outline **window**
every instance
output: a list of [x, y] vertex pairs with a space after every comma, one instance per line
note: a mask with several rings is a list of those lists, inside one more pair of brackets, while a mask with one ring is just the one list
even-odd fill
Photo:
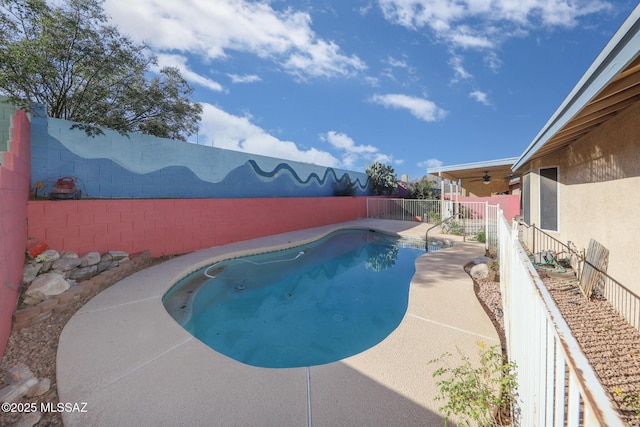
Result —
[[549, 168], [540, 168], [540, 190], [539, 194], [540, 200], [540, 228], [544, 230], [554, 231], [558, 231], [558, 200], [559, 196], [558, 185], [558, 167], [551, 167]]
[[530, 199], [531, 195], [530, 188], [530, 174], [528, 173], [521, 176], [521, 212], [523, 219], [526, 224], [531, 224]]

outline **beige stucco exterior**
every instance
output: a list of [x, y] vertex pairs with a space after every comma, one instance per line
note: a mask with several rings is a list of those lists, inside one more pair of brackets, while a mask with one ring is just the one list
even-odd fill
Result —
[[591, 237], [610, 250], [608, 274], [636, 294], [640, 295], [640, 281], [635, 270], [640, 261], [640, 166], [640, 103], [636, 103], [567, 147], [543, 157], [528, 162], [517, 172], [530, 174], [530, 224], [540, 224], [540, 168], [558, 167], [558, 200], [559, 212], [558, 231], [548, 233], [565, 243], [572, 240], [579, 248], [587, 248]]

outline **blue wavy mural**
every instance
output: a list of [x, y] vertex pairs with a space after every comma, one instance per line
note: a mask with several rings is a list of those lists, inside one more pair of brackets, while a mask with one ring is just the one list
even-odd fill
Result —
[[32, 184], [41, 181], [46, 185], [45, 194], [52, 189], [56, 179], [62, 176], [76, 177], [84, 197], [101, 198], [232, 198], [255, 197], [321, 197], [338, 195], [338, 193], [365, 196], [370, 194], [369, 180], [366, 174], [232, 151], [134, 134], [127, 137], [105, 129], [105, 136], [89, 138], [81, 131], [70, 129], [72, 122], [34, 117], [32, 121]]
[[346, 180], [354, 184], [362, 191], [366, 191], [369, 183], [368, 177], [363, 185], [357, 177], [355, 181], [351, 181], [351, 178], [348, 173], [343, 173], [340, 179], [333, 168], [326, 168], [323, 177], [321, 178], [315, 173], [311, 173], [305, 181], [301, 179], [293, 168], [286, 163], [280, 163], [270, 172], [263, 171], [254, 160], [249, 160], [248, 162], [254, 169], [257, 174], [261, 176], [271, 178], [277, 175], [281, 170], [285, 170], [292, 174], [293, 178], [303, 185], [309, 184], [314, 179], [320, 186], [324, 186], [330, 178], [330, 173], [333, 178], [332, 184]]

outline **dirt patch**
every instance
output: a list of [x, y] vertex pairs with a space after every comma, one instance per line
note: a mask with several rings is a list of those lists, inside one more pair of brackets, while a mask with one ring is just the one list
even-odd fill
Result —
[[[56, 357], [59, 338], [63, 328], [71, 317], [86, 303], [92, 298], [90, 296], [82, 298], [67, 306], [61, 312], [52, 314], [52, 316], [34, 325], [12, 331], [0, 365], [0, 388], [5, 387], [4, 378], [4, 373], [20, 363], [26, 364], [37, 378], [49, 378], [51, 382], [51, 389], [45, 394], [36, 398], [22, 399], [26, 403], [34, 403], [39, 407], [41, 403], [50, 403], [54, 405], [58, 403], [56, 376]], [[41, 419], [35, 426], [63, 426], [60, 413], [43, 413]], [[17, 421], [20, 414], [0, 412], [0, 426], [5, 426]], [[153, 258], [136, 270], [138, 271], [166, 260], [172, 257]]]

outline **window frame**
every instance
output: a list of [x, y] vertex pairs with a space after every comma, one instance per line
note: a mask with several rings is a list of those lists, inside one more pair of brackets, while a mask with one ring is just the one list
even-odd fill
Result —
[[531, 225], [531, 173], [527, 172], [521, 176], [521, 214], [524, 221], [527, 225]]
[[[552, 232], [560, 232], [560, 188], [559, 184], [560, 168], [557, 166], [547, 166], [538, 168], [539, 181], [538, 186], [538, 203], [539, 225], [541, 230]], [[546, 224], [545, 218], [551, 219], [545, 215], [553, 214], [553, 212], [548, 212], [549, 208], [548, 206], [543, 206], [543, 198], [546, 201], [545, 195], [553, 196], [544, 185], [547, 181], [555, 182], [555, 228], [549, 228], [550, 224]], [[551, 170], [555, 170], [555, 179], [543, 174], [543, 171], [549, 171]]]

